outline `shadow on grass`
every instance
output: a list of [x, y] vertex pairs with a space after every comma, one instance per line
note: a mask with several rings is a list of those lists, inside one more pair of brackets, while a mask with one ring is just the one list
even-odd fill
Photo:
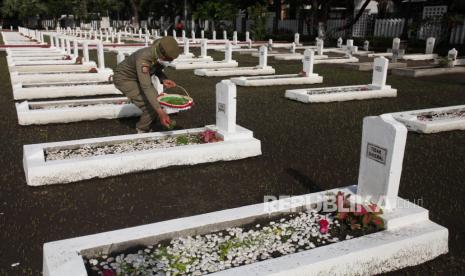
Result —
[[322, 191], [323, 189], [321, 188], [312, 180], [306, 175], [303, 174], [299, 171], [295, 169], [291, 168], [287, 168], [286, 170], [285, 168], [285, 172], [292, 177], [304, 187], [309, 193], [313, 193]]

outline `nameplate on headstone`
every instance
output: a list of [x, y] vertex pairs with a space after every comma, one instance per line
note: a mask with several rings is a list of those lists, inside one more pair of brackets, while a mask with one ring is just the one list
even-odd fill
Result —
[[367, 153], [367, 158], [371, 159], [384, 165], [386, 164], [387, 149], [380, 147], [371, 143], [369, 143], [367, 144], [367, 148], [366, 155]]
[[380, 72], [382, 72], [383, 68], [382, 70], [382, 66], [375, 66], [375, 71]]
[[218, 112], [221, 112], [226, 113], [226, 105], [223, 103], [218, 103]]

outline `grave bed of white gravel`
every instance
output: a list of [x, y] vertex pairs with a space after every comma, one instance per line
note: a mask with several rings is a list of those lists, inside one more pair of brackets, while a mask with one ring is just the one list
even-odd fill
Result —
[[157, 149], [169, 148], [179, 146], [199, 144], [203, 143], [202, 137], [206, 132], [197, 132], [193, 133], [189, 133], [181, 135], [174, 135], [152, 138], [145, 138], [109, 143], [104, 143], [106, 142], [83, 145], [78, 145], [74, 147], [69, 147], [45, 148], [44, 151], [45, 161], [51, 161], [73, 159], [79, 159], [111, 154], [119, 154]]
[[[311, 209], [306, 211], [284, 215], [280, 215], [271, 219], [259, 221], [240, 227], [228, 228], [223, 231], [202, 235], [182, 237], [160, 242], [154, 245], [137, 247], [122, 252], [118, 252], [108, 255], [94, 256], [84, 259], [88, 275], [157, 275], [161, 276], [174, 275], [203, 275], [286, 255], [307, 250], [371, 233], [376, 232], [373, 227], [362, 230], [352, 230], [347, 226], [337, 220], [334, 213], [320, 213]], [[326, 222], [329, 224], [326, 232], [323, 228]]]

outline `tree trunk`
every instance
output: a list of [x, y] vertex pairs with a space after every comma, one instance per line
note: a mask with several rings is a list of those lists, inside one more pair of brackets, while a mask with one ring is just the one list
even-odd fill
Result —
[[130, 0], [131, 5], [133, 12], [133, 19], [134, 17], [133, 24], [134, 28], [139, 28], [139, 8], [136, 2], [138, 1], [134, 0]]
[[372, 0], [365, 0], [364, 4], [362, 6], [354, 18], [350, 22], [338, 29], [339, 30], [345, 30], [349, 29], [354, 25], [355, 25], [365, 10], [368, 5], [371, 1]]
[[278, 26], [281, 15], [281, 0], [274, 0], [274, 5], [275, 15], [273, 23], [273, 32], [276, 33], [278, 32]]

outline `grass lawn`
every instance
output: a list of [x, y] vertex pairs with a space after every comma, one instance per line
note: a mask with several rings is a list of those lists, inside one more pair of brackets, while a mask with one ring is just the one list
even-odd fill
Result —
[[[362, 125], [362, 119], [367, 116], [405, 110], [465, 104], [464, 84], [454, 81], [465, 77], [464, 75], [446, 81], [388, 76], [388, 83], [398, 90], [398, 98], [320, 104], [304, 104], [284, 99], [284, 89], [306, 86], [284, 86], [249, 88], [238, 87], [238, 124], [254, 131], [254, 136], [262, 141], [263, 156], [237, 161], [175, 167], [102, 179], [94, 179], [71, 184], [32, 188], [26, 185], [22, 163], [22, 145], [28, 144], [127, 134], [133, 133], [137, 119], [103, 120], [66, 124], [20, 127], [17, 121], [6, 60], [2, 51], [0, 58], [0, 130], [0, 182], [0, 275], [39, 275], [42, 270], [42, 245], [47, 242], [224, 209], [262, 202], [264, 195], [297, 195], [354, 184], [357, 182]], [[429, 210], [431, 219], [449, 229], [450, 253], [424, 264], [392, 273], [410, 275], [439, 274], [456, 275], [465, 273], [465, 201], [465, 130], [427, 135], [409, 133], [400, 188], [400, 196], [417, 202]], [[195, 76], [191, 70], [183, 71], [167, 70], [167, 75], [187, 89], [197, 104], [192, 110], [175, 116], [179, 128], [201, 127], [215, 122], [215, 84], [222, 78], [204, 78]], [[315, 71], [324, 77], [324, 83], [308, 87], [365, 84], [371, 82], [371, 73], [358, 72], [327, 65], [315, 65]], [[270, 57], [269, 64], [275, 67], [278, 74], [300, 72], [300, 62], [277, 62]], [[258, 64], [258, 58], [235, 54], [234, 58], [244, 67]], [[106, 54], [108, 66], [114, 67], [117, 61], [114, 54]], [[223, 54], [209, 51], [217, 60], [223, 58]], [[96, 60], [95, 50], [90, 57]], [[19, 261], [19, 266], [10, 267]]]

